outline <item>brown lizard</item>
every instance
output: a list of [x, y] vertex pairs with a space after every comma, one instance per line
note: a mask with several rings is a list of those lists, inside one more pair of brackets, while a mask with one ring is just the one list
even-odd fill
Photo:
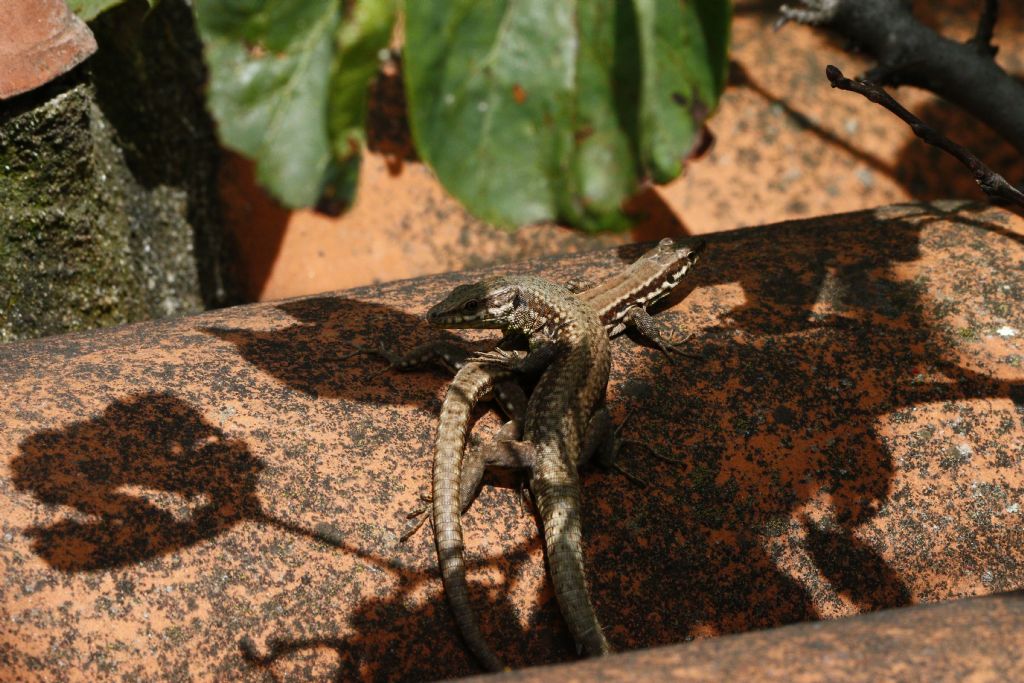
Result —
[[[576, 295], [596, 309], [610, 338], [615, 337], [631, 327], [666, 353], [677, 351], [677, 345], [666, 341], [646, 309], [668, 295], [697, 261], [704, 245], [702, 241], [690, 247], [669, 238], [665, 238], [625, 269], [596, 286], [591, 286]], [[468, 429], [469, 412], [475, 403], [492, 393], [510, 420], [498, 435], [499, 439], [514, 439], [518, 437], [526, 407], [526, 396], [518, 382], [505, 371], [488, 382], [477, 373], [460, 380], [465, 386], [453, 381], [453, 401], [472, 394], [475, 398], [466, 409], [466, 417], [463, 423], [447, 425], [456, 432]], [[449, 341], [435, 341], [419, 345], [406, 354], [400, 355], [381, 350], [375, 351], [389, 360], [391, 367], [407, 369], [435, 361], [454, 372], [462, 368], [471, 356], [469, 352]], [[480, 486], [486, 466], [476, 449], [469, 449], [462, 458], [461, 506], [464, 512], [468, 508]], [[415, 533], [425, 519], [426, 507], [411, 512], [409, 518], [419, 518], [402, 536], [403, 541]], [[617, 447], [603, 453], [602, 464], [623, 470], [611, 462]], [[651, 450], [655, 457], [666, 458]]]
[[[459, 512], [467, 508], [479, 485], [485, 466], [521, 467], [534, 461], [523, 454], [523, 446], [513, 447], [508, 442], [484, 451], [471, 451], [462, 462], [471, 408], [497, 382], [510, 375], [510, 366], [519, 364], [519, 359], [508, 356], [499, 359], [503, 367], [473, 363], [463, 366], [450, 387], [442, 409], [435, 458], [435, 531], [447, 594], [464, 637], [479, 661], [492, 670], [501, 666], [483, 638], [469, 604], [462, 553], [462, 531], [458, 512], [452, 516], [447, 500], [458, 494]], [[624, 273], [578, 295], [600, 313], [600, 321], [611, 336], [632, 325], [666, 352], [672, 349], [662, 338], [645, 308], [668, 294], [696, 261], [699, 249], [689, 249], [666, 239], [631, 265]], [[545, 537], [569, 540], [554, 546], [566, 550], [549, 555], [557, 586], [577, 586], [558, 594], [577, 641], [592, 653], [608, 651], [588, 599], [582, 569], [581, 545], [577, 536], [574, 542], [572, 529], [578, 530], [578, 503], [563, 506], [553, 503], [550, 510], [563, 508], [576, 511], [577, 516], [564, 533], [560, 526], [547, 532], [556, 522], [545, 524]], [[593, 415], [588, 441], [581, 444], [572, 471], [598, 449], [609, 455], [614, 449], [610, 419], [602, 407]], [[534, 471], [534, 492], [543, 516], [540, 499], [549, 500], [553, 475], [550, 456], [540, 461], [548, 466]], [[465, 354], [453, 361], [453, 351], [451, 345], [443, 349], [449, 365], [465, 364]], [[504, 428], [499, 439], [516, 438], [515, 420]], [[445, 503], [436, 498], [438, 490], [445, 490]], [[432, 310], [431, 317], [436, 324], [442, 319]]]
[[[521, 441], [495, 441], [483, 459], [489, 463], [511, 462], [530, 469], [529, 485], [540, 514], [555, 594], [575, 640], [591, 655], [610, 651], [590, 601], [583, 563], [578, 468], [586, 444], [594, 447], [606, 440], [596, 435], [607, 434], [610, 424], [606, 411], [600, 411], [610, 368], [609, 338], [595, 309], [562, 286], [536, 276], [524, 275], [495, 278], [457, 288], [427, 314], [430, 323], [446, 328], [500, 328], [506, 333], [522, 333], [529, 339], [530, 351], [526, 358], [496, 351], [465, 368], [468, 373], [481, 363], [520, 372], [544, 368], [527, 406]], [[446, 426], [467, 416], [443, 411], [433, 475], [433, 520], [444, 588], [468, 646], [486, 667], [496, 671], [502, 665], [485, 642], [469, 604], [464, 565], [460, 515], [462, 441], [465, 433], [449, 434]]]
[[[677, 345], [664, 339], [655, 322], [646, 309], [668, 295], [697, 261], [706, 243], [686, 245], [671, 238], [665, 238], [623, 270], [595, 286], [578, 280], [570, 289], [596, 309], [610, 337], [615, 337], [631, 327], [667, 354], [678, 350]], [[385, 348], [357, 348], [340, 360], [363, 354], [379, 355], [388, 361], [390, 369], [408, 370], [433, 363], [438, 364], [454, 373], [466, 363], [472, 353], [450, 341], [434, 340], [418, 345], [404, 354], [394, 353]], [[494, 383], [493, 395], [509, 418], [522, 417], [526, 404], [526, 397], [518, 383], [510, 379]]]

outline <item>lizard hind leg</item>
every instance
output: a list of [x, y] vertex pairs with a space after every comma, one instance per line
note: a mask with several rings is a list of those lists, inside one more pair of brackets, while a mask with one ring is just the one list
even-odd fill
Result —
[[[635, 412], [635, 409], [631, 409], [623, 420], [614, 430], [614, 438], [615, 452], [611, 455], [616, 456], [623, 446], [636, 446], [642, 448], [650, 455], [658, 459], [671, 464], [687, 465], [689, 461], [665, 455], [653, 446], [644, 441], [633, 439], [622, 439], [619, 435]], [[637, 481], [643, 481], [638, 479], [618, 466], [614, 460], [607, 461], [599, 459], [602, 465], [616, 469], [632, 480]]]
[[601, 467], [618, 472], [634, 483], [642, 487], [647, 486], [647, 482], [622, 467], [618, 462], [618, 455], [625, 442], [620, 439], [619, 433], [630, 415], [626, 417], [622, 424], [616, 427], [606, 407], [602, 406], [595, 411], [587, 427], [582, 444], [579, 466], [581, 466], [593, 457]]
[[[468, 448], [463, 458], [463, 466], [460, 484], [460, 508], [462, 515], [466, 512], [480, 491], [485, 471], [490, 468], [502, 468], [515, 471], [524, 470], [529, 467], [530, 460], [529, 449], [515, 446], [509, 448], [493, 445], [515, 442], [519, 438], [522, 429], [520, 421], [509, 419], [495, 435], [493, 443]], [[426, 504], [406, 514], [407, 518], [411, 520], [400, 538], [403, 543], [413, 536], [424, 524], [429, 515], [432, 498], [428, 495], [421, 495], [420, 500]]]
[[601, 466], [611, 467], [615, 462], [619, 449], [618, 428], [617, 430], [606, 407], [602, 406], [595, 410], [586, 428], [581, 447], [578, 465], [582, 466], [594, 457]]
[[[501, 438], [501, 431], [499, 437], [480, 448], [478, 458], [488, 466], [501, 467], [511, 469], [532, 469], [536, 455], [536, 446], [530, 442], [516, 440], [512, 438]], [[510, 428], [505, 437], [515, 436]]]
[[402, 371], [420, 368], [434, 364], [439, 365], [453, 372], [457, 371], [466, 361], [469, 356], [468, 352], [454, 343], [444, 340], [436, 340], [423, 343], [416, 346], [404, 353], [399, 353], [389, 350], [382, 341], [377, 347], [349, 345], [355, 350], [345, 355], [341, 356], [339, 360], [344, 360], [361, 355], [375, 356], [384, 360], [388, 365], [380, 374], [392, 369], [397, 369]]
[[618, 461], [618, 457], [623, 448], [627, 446], [640, 447], [653, 457], [668, 463], [687, 465], [687, 461], [662, 454], [659, 450], [644, 441], [620, 438], [620, 434], [636, 410], [631, 410], [619, 425], [615, 426], [606, 407], [600, 407], [594, 414], [585, 433], [581, 454], [580, 465], [584, 464], [589, 458], [594, 458], [600, 466], [618, 472], [634, 483], [645, 488], [649, 483], [623, 467]]

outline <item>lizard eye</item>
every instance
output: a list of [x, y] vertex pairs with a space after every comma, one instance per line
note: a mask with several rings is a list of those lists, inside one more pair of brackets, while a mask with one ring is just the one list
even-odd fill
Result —
[[472, 314], [477, 312], [480, 306], [480, 302], [477, 300], [471, 300], [466, 302], [463, 306], [463, 310], [467, 313]]

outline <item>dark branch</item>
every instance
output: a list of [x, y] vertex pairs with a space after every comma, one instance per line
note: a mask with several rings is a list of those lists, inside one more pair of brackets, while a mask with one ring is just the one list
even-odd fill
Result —
[[990, 42], [998, 5], [997, 0], [986, 0], [975, 37], [965, 43], [944, 37], [917, 21], [907, 0], [802, 0], [800, 8], [786, 6], [781, 15], [796, 22], [817, 23], [843, 36], [876, 58], [878, 65], [870, 71], [872, 78], [887, 84], [905, 84], [927, 89], [950, 101], [989, 126], [1024, 154], [1024, 86], [1006, 73], [993, 59]]
[[985, 164], [969, 150], [950, 140], [926, 124], [905, 108], [882, 88], [871, 83], [846, 78], [838, 68], [829, 64], [826, 68], [826, 75], [832, 87], [857, 93], [871, 101], [884, 107], [908, 124], [919, 138], [953, 156], [971, 171], [976, 181], [984, 192], [993, 198], [1024, 207], [1024, 194]]
[[991, 57], [997, 53], [998, 48], [992, 44], [994, 29], [998, 14], [998, 0], [985, 0], [985, 5], [981, 13], [975, 35], [967, 42], [984, 55]]

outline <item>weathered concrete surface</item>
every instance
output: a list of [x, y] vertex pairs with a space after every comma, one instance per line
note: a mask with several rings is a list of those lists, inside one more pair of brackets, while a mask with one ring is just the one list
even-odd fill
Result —
[[584, 661], [569, 665], [538, 667], [486, 679], [519, 683], [550, 681], [565, 683], [601, 681], [781, 681], [796, 683], [827, 681], [1018, 681], [1024, 679], [1024, 661], [1019, 655], [1024, 642], [1024, 594], [1017, 592], [992, 597], [974, 598], [932, 605], [892, 609], [834, 621], [801, 624], [679, 645], [616, 655], [612, 659]]
[[205, 111], [200, 88], [205, 78], [190, 9], [180, 0], [165, 1], [151, 11], [144, 0], [134, 0], [103, 15], [92, 25], [102, 48], [86, 64], [52, 84], [0, 103], [0, 342], [201, 310], [232, 300], [231, 278], [224, 270], [228, 249], [222, 236], [215, 185], [218, 152], [213, 126]]
[[69, 71], [95, 52], [98, 46], [87, 25], [69, 10], [64, 0], [5, 0], [0, 28], [0, 100], [12, 97], [38, 87]]
[[[382, 365], [367, 359], [337, 360], [350, 343], [408, 346], [435, 336], [420, 316], [446, 289], [474, 275], [456, 274], [0, 347], [0, 624], [0, 660], [20, 679], [64, 677], [121, 679], [320, 680], [441, 678], [474, 673], [443, 599], [429, 533], [398, 545], [406, 513], [428, 487], [434, 423], [446, 380], [431, 373], [373, 375]], [[708, 236], [707, 258], [692, 272], [689, 295], [661, 314], [667, 326], [694, 333], [691, 349], [701, 357], [668, 364], [659, 353], [623, 338], [615, 343], [610, 404], [618, 419], [633, 410], [624, 435], [648, 440], [685, 461], [675, 466], [627, 449], [622, 464], [651, 484], [642, 489], [615, 473], [591, 472], [584, 477], [585, 535], [595, 603], [613, 647], [621, 651], [891, 607], [1007, 591], [1024, 587], [1024, 431], [1021, 421], [1024, 398], [1024, 220], [1001, 209], [948, 203], [894, 207]], [[520, 512], [515, 492], [487, 487], [466, 518], [471, 583], [485, 633], [505, 660], [516, 667], [570, 660], [574, 654], [545, 577], [536, 521]], [[599, 279], [639, 253], [639, 248], [518, 266], [560, 279], [583, 274]]]

